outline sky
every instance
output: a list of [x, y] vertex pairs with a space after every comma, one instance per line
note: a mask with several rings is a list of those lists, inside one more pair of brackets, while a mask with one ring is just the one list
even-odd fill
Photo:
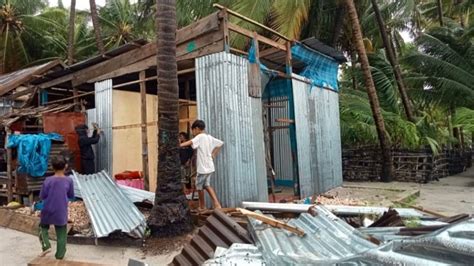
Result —
[[[81, 10], [88, 10], [89, 8], [89, 0], [76, 0], [76, 9]], [[102, 6], [105, 4], [105, 0], [95, 0], [97, 6]], [[70, 0], [63, 0], [63, 5], [67, 8], [69, 8], [70, 4]], [[57, 0], [49, 0], [50, 6], [57, 6]]]

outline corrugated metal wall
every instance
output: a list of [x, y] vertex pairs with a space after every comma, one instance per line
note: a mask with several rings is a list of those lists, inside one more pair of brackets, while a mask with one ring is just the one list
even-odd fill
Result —
[[[293, 162], [291, 158], [291, 152], [290, 137], [289, 128], [283, 129], [277, 129], [273, 131], [272, 135], [272, 139], [273, 165], [276, 175], [277, 180], [293, 181]], [[271, 121], [267, 121], [270, 123], [270, 127], [282, 126], [282, 123], [275, 122], [275, 118], [280, 118], [289, 119], [289, 105], [287, 97], [281, 96], [279, 97], [272, 97], [270, 101], [272, 105], [281, 106], [286, 106], [283, 108], [269, 108], [270, 113]]]
[[225, 145], [220, 155], [216, 161], [216, 173], [211, 181], [222, 204], [226, 207], [232, 207], [239, 206], [242, 201], [268, 201], [264, 148], [262, 113], [262, 104], [261, 99], [248, 97], [248, 61], [244, 58], [233, 55], [225, 52], [221, 52], [196, 59], [196, 78], [198, 110], [198, 117], [206, 122], [208, 133], [224, 141]]
[[112, 147], [113, 143], [112, 134], [112, 112], [113, 108], [112, 95], [112, 80], [110, 79], [95, 83], [95, 120], [99, 125], [103, 131], [99, 142], [96, 146], [96, 163], [97, 171], [105, 170], [107, 173], [112, 174], [112, 166], [113, 162], [112, 153]]
[[338, 93], [330, 90], [313, 87], [306, 83], [294, 79], [292, 82], [295, 105], [295, 117], [297, 141], [298, 153], [298, 165], [301, 196], [304, 197], [310, 196], [314, 193], [323, 193], [335, 187], [342, 185], [342, 161], [339, 116], [339, 97]]

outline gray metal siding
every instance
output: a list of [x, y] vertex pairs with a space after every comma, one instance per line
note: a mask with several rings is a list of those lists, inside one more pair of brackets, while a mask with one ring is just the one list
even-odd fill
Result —
[[113, 174], [112, 168], [113, 164], [113, 160], [112, 155], [113, 151], [112, 126], [113, 105], [112, 98], [112, 80], [110, 79], [95, 83], [95, 113], [96, 117], [95, 120], [99, 125], [103, 131], [99, 142], [96, 146], [96, 154], [97, 170], [100, 171], [105, 170], [108, 174]]
[[338, 93], [333, 91], [312, 87], [306, 83], [294, 79], [292, 83], [293, 89], [293, 95], [295, 102], [295, 117], [297, 141], [298, 153], [298, 165], [300, 186], [302, 197], [310, 196], [315, 193], [323, 193], [335, 187], [342, 185], [342, 162], [340, 132]]
[[[291, 157], [291, 148], [289, 130], [288, 128], [286, 129], [280, 129], [273, 131], [272, 138], [273, 144], [272, 146], [274, 162], [273, 160], [273, 166], [276, 173], [276, 180], [286, 180], [293, 181], [293, 161]], [[271, 117], [270, 126], [281, 126], [282, 123], [275, 122], [275, 118], [280, 118], [289, 119], [289, 105], [287, 97], [272, 97], [271, 100], [273, 105], [281, 105], [286, 107], [284, 108], [270, 108]]]
[[216, 172], [211, 181], [223, 206], [230, 207], [239, 206], [241, 202], [247, 200], [264, 201], [268, 200], [263, 138], [262, 107], [260, 99], [248, 97], [248, 61], [244, 58], [227, 53], [221, 52], [196, 59], [196, 77], [198, 112], [198, 117], [206, 122], [208, 133], [226, 142], [216, 161]]

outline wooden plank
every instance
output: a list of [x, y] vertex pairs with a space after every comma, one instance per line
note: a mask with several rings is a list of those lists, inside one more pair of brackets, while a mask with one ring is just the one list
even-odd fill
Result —
[[259, 57], [259, 49], [258, 34], [255, 32], [253, 32], [253, 38], [252, 40], [255, 51], [255, 62], [253, 62], [253, 63], [249, 61], [248, 73], [249, 80], [248, 81], [248, 88], [249, 96], [252, 97], [257, 98], [261, 98], [262, 91], [261, 84], [260, 64]]
[[305, 235], [305, 233], [303, 230], [293, 226], [289, 225], [288, 224], [272, 218], [268, 217], [264, 215], [253, 212], [245, 209], [239, 208], [236, 209], [239, 211], [244, 215], [258, 220], [271, 226], [289, 231], [301, 237]]
[[156, 67], [156, 56], [152, 56], [143, 60], [122, 68], [116, 70], [106, 74], [90, 80], [88, 82], [92, 83], [103, 80], [110, 79], [131, 73], [140, 72], [140, 71], [148, 69], [152, 67]]
[[[249, 30], [243, 28], [232, 23], [229, 23], [228, 26], [230, 31], [236, 32], [249, 38], [253, 38], [253, 32]], [[285, 45], [282, 44], [263, 36], [259, 35], [258, 36], [258, 41], [279, 49], [283, 51], [287, 50], [286, 49]]]
[[90, 92], [79, 94], [76, 93], [76, 95], [70, 97], [64, 98], [58, 100], [52, 101], [45, 103], [44, 104], [44, 105], [48, 105], [53, 104], [70, 100], [75, 100], [82, 97], [89, 95], [95, 94], [95, 91], [92, 91]]
[[[203, 35], [200, 36], [195, 39], [191, 40], [188, 42], [179, 44], [176, 49], [176, 53], [177, 59], [178, 61], [182, 60], [183, 56], [201, 49], [209, 45], [211, 45], [224, 39], [223, 33], [219, 31], [215, 31], [210, 33]], [[224, 50], [223, 46], [222, 48], [222, 52]]]
[[269, 48], [260, 52], [260, 54], [261, 58], [265, 58], [265, 57], [276, 53], [280, 51], [279, 49], [272, 47], [270, 48]]
[[217, 8], [222, 10], [226, 10], [226, 12], [234, 16], [243, 20], [259, 27], [268, 31], [285, 40], [290, 41], [290, 39], [289, 38], [274, 30], [256, 21], [242, 15], [219, 4], [214, 4], [213, 6]]
[[86, 262], [77, 261], [61, 260], [57, 260], [53, 258], [49, 257], [37, 257], [31, 261], [26, 265], [31, 266], [108, 266], [105, 264], [101, 264]]
[[277, 118], [276, 117], [275, 122], [286, 123], [292, 124], [295, 123], [294, 120], [283, 118]]
[[[140, 84], [141, 108], [141, 130], [142, 136], [141, 140], [142, 144], [142, 161], [143, 169], [142, 167], [144, 182], [144, 187], [146, 191], [149, 191], [149, 178], [148, 155], [148, 150], [147, 125], [146, 127], [147, 119], [147, 113], [146, 90], [146, 81], [142, 81]], [[146, 76], [145, 71], [141, 71], [139, 75], [139, 80], [145, 80]]]
[[219, 12], [216, 12], [196, 22], [178, 30], [177, 33], [176, 40], [177, 44], [180, 44], [196, 38], [211, 31], [218, 31], [220, 26]]
[[223, 40], [219, 40], [221, 41], [216, 42], [201, 49], [187, 54], [183, 56], [180, 56], [179, 60], [183, 60], [192, 59], [210, 54], [219, 52], [223, 51]]
[[7, 154], [6, 158], [7, 162], [7, 175], [8, 179], [7, 188], [7, 197], [8, 203], [12, 201], [13, 197], [13, 190], [12, 183], [13, 185], [12, 166], [12, 150], [11, 148], [7, 148], [8, 144], [8, 139], [11, 134], [11, 131], [9, 127], [6, 127], [5, 146], [6, 151], [7, 149]]

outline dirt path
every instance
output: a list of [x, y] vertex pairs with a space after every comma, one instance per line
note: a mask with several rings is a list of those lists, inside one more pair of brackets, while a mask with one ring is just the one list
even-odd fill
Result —
[[[402, 182], [383, 183], [379, 182], [344, 182], [344, 193], [353, 198], [361, 198], [372, 204], [377, 205], [376, 199], [380, 198], [384, 205], [389, 204], [390, 200], [398, 196], [393, 194], [393, 190], [420, 190], [420, 195], [414, 203], [419, 206], [447, 215], [453, 215], [461, 213], [474, 214], [474, 166], [465, 172], [454, 176], [443, 178], [439, 181], [434, 181], [427, 184], [410, 183]], [[362, 187], [375, 188], [362, 190], [353, 188], [357, 186]], [[389, 190], [375, 189], [376, 188], [390, 189]], [[351, 187], [350, 189], [345, 187]]]
[[[153, 256], [149, 256], [145, 257], [142, 251], [137, 248], [130, 248], [110, 247], [83, 245], [75, 245], [67, 244], [66, 260], [70, 260], [99, 263], [110, 265], [128, 265], [129, 258], [143, 261], [151, 265], [166, 265], [171, 262], [173, 258], [178, 252], [176, 251], [165, 255]], [[0, 265], [5, 266], [25, 265], [36, 257], [41, 251], [41, 247], [38, 238], [34, 236], [13, 230], [7, 229], [0, 227], [0, 234], [2, 237], [2, 241], [0, 241]], [[55, 249], [55, 242], [52, 240], [53, 250]], [[54, 251], [48, 256], [54, 257]]]

